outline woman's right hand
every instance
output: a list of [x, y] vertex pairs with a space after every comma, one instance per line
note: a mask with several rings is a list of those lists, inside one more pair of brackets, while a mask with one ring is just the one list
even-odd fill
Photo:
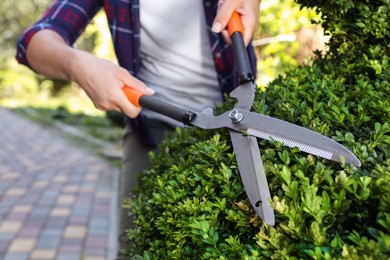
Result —
[[122, 90], [123, 87], [131, 87], [146, 95], [154, 94], [154, 91], [149, 88], [141, 81], [132, 76], [127, 70], [107, 60], [101, 59], [87, 52], [75, 49], [67, 45], [64, 41], [62, 37], [52, 30], [41, 30], [32, 37], [27, 49], [27, 58], [31, 67], [41, 74], [49, 77], [74, 81], [82, 87], [97, 108], [101, 110], [115, 110], [133, 118], [140, 114], [141, 108], [131, 104]]
[[123, 87], [131, 87], [146, 95], [150, 95], [154, 94], [154, 91], [148, 87], [141, 81], [134, 77], [125, 69], [117, 65], [110, 61], [98, 58], [91, 54], [79, 51], [71, 65], [72, 76], [72, 80], [78, 83], [84, 90], [98, 109], [106, 111], [109, 110], [115, 110], [123, 113], [132, 118], [136, 117], [140, 113], [141, 109], [130, 102], [122, 90]]

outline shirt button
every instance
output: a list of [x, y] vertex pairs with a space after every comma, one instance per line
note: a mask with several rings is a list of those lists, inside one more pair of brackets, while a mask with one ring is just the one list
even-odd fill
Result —
[[205, 2], [205, 6], [208, 7], [212, 6], [211, 5], [211, 3], [212, 2], [209, 1]]
[[220, 57], [221, 59], [221, 55], [222, 56], [220, 52], [218, 52], [215, 54], [215, 58], [219, 59]]

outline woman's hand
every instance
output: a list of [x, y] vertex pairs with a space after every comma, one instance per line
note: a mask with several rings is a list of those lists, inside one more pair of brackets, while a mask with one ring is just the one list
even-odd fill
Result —
[[223, 33], [226, 39], [227, 33], [225, 30], [227, 26], [228, 22], [234, 11], [240, 14], [241, 20], [244, 30], [243, 36], [246, 47], [248, 45], [255, 31], [257, 31], [259, 26], [259, 22], [260, 0], [220, 0], [218, 9], [217, 14], [212, 27], [212, 31], [219, 33]]
[[155, 92], [149, 88], [142, 82], [134, 77], [125, 69], [107, 60], [101, 59], [89, 53], [72, 48], [65, 43], [62, 37], [55, 32], [50, 30], [42, 30], [35, 34], [28, 46], [27, 51], [27, 58], [31, 66], [39, 73], [46, 76], [59, 79], [71, 80], [79, 84], [84, 90], [97, 108], [101, 110], [114, 110], [119, 111], [134, 119], [140, 112], [141, 108], [131, 104], [122, 90], [123, 87], [131, 87], [146, 95], [150, 95]]
[[124, 87], [131, 87], [146, 95], [154, 94], [154, 91], [149, 88], [141, 81], [134, 77], [125, 69], [118, 66], [110, 61], [98, 58], [91, 54], [82, 51], [75, 60], [72, 66], [72, 80], [78, 83], [82, 87], [93, 102], [96, 108], [106, 111], [107, 110], [114, 110], [119, 111], [134, 119], [140, 112], [141, 108], [134, 105], [128, 100], [122, 89]]

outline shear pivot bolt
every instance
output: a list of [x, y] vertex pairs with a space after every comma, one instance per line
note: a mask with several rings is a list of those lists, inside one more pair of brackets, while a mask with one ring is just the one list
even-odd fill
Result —
[[233, 123], [237, 123], [241, 121], [243, 118], [243, 114], [239, 112], [239, 111], [235, 109], [236, 110], [232, 110], [229, 114], [229, 116]]

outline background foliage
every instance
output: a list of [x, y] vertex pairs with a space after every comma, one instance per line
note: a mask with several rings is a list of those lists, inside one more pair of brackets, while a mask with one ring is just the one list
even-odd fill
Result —
[[[79, 87], [65, 81], [49, 79], [36, 74], [27, 68], [16, 63], [14, 56], [16, 41], [22, 32], [41, 16], [53, 0], [35, 0], [31, 1], [23, 0], [17, 1], [5, 0], [0, 2], [0, 28], [2, 32], [0, 39], [0, 45], [3, 49], [0, 53], [0, 105], [12, 108], [31, 119], [36, 120], [46, 125], [54, 125], [58, 121], [71, 125], [88, 134], [109, 142], [120, 143], [123, 124], [123, 118], [121, 114], [111, 111], [107, 113], [97, 110], [89, 99]], [[284, 70], [287, 65], [298, 63], [294, 59], [303, 48], [298, 48], [299, 42], [306, 45], [300, 38], [295, 36], [296, 32], [303, 28], [312, 29], [308, 22], [312, 17], [312, 11], [299, 11], [298, 7], [292, 4], [293, 0], [283, 0], [277, 1], [263, 0], [264, 7], [261, 11], [263, 25], [260, 32], [254, 37], [262, 42], [257, 48], [258, 58], [265, 61], [263, 66], [259, 66], [259, 82], [266, 82]], [[104, 13], [100, 12], [87, 27], [81, 38], [76, 43], [77, 48], [89, 51], [100, 57], [115, 61], [110, 35]], [[280, 35], [288, 34], [294, 42], [280, 41]], [[290, 22], [283, 22], [278, 18], [282, 16]], [[275, 21], [280, 21], [279, 26], [275, 26]]]
[[[10, 106], [25, 105], [32, 100], [40, 100], [40, 104], [29, 104], [35, 106], [40, 106], [51, 102], [50, 97], [60, 95], [63, 89], [69, 87], [69, 83], [50, 80], [37, 75], [28, 69], [17, 64], [14, 58], [16, 41], [22, 32], [41, 16], [53, 0], [36, 0], [32, 1], [20, 0], [17, 5], [13, 0], [5, 0], [0, 2], [0, 29], [2, 33], [0, 37], [0, 45], [2, 49], [0, 56], [0, 104]], [[294, 58], [298, 51], [299, 43], [294, 33], [303, 28], [312, 28], [309, 22], [313, 17], [313, 12], [305, 10], [299, 11], [298, 7], [292, 4], [294, 0], [281, 0], [275, 1], [263, 0], [263, 7], [261, 11], [262, 27], [254, 39], [260, 39], [272, 37], [276, 37], [272, 43], [262, 43], [257, 47], [259, 59], [266, 61], [259, 68], [259, 81], [266, 82], [283, 72], [286, 67], [292, 64], [297, 64]], [[115, 60], [110, 37], [104, 13], [100, 13], [91, 23], [76, 44], [78, 48], [90, 51], [103, 58]], [[72, 95], [82, 96], [80, 100], [86, 108], [86, 113], [90, 114], [92, 104], [87, 101], [81, 101], [87, 99], [81, 92], [73, 91]], [[289, 34], [294, 43], [282, 41], [277, 36]], [[57, 106], [63, 106], [72, 111], [77, 104], [68, 104], [64, 102]], [[26, 100], [26, 94], [36, 96]]]
[[[98, 112], [87, 98], [85, 94], [76, 87], [71, 85], [70, 82], [48, 79], [37, 74], [25, 67], [18, 64], [14, 57], [16, 53], [16, 42], [22, 32], [30, 26], [44, 13], [46, 9], [53, 1], [49, 0], [42, 0], [28, 1], [22, 0], [15, 4], [15, 1], [8, 0], [0, 1], [0, 28], [2, 32], [0, 39], [0, 44], [2, 48], [0, 55], [0, 104], [8, 107], [26, 106], [50, 108], [65, 107], [71, 111], [81, 112], [96, 116], [103, 114]], [[113, 59], [114, 55], [110, 38], [105, 17], [103, 13], [99, 13], [87, 28], [85, 32], [76, 44], [77, 48], [90, 51], [103, 58]], [[74, 101], [67, 102], [69, 99]]]
[[320, 16], [312, 9], [308, 8], [300, 8], [293, 0], [284, 0], [268, 1], [266, 0], [261, 2], [260, 15], [260, 30], [255, 34], [253, 43], [256, 48], [259, 60], [258, 65], [258, 83], [264, 85], [279, 75], [284, 74], [287, 69], [305, 62], [309, 60], [308, 58], [313, 57], [313, 50], [318, 49], [323, 52], [325, 48], [324, 42], [328, 39], [323, 34], [321, 26], [311, 23], [312, 20], [320, 20]]
[[[287, 70], [285, 76], [278, 77], [257, 94], [253, 110], [307, 127], [330, 137], [346, 146], [358, 156], [362, 163], [361, 168], [336, 163], [301, 153], [296, 149], [289, 149], [276, 142], [259, 141], [260, 148], [272, 195], [272, 204], [276, 212], [276, 226], [269, 226], [262, 222], [251, 207], [243, 189], [227, 132], [223, 130], [217, 131], [204, 131], [193, 128], [178, 129], [176, 133], [169, 136], [162, 146], [159, 154], [153, 155], [154, 169], [142, 173], [136, 200], [128, 201], [130, 209], [136, 214], [138, 227], [130, 231], [129, 236], [134, 240], [128, 252], [137, 259], [300, 259], [304, 258], [323, 259], [390, 259], [390, 74], [389, 59], [390, 53], [389, 0], [359, 1], [338, 0], [322, 1], [311, 1], [299, 0], [300, 5], [312, 7], [321, 14], [322, 24], [326, 32], [331, 36], [325, 55], [318, 54], [312, 63]], [[230, 107], [232, 103], [227, 103], [223, 109]]]

